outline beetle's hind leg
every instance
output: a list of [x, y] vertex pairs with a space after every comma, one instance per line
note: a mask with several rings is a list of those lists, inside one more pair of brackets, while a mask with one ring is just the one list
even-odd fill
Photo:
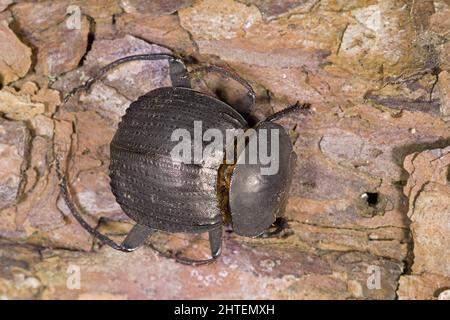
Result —
[[229, 79], [232, 79], [244, 87], [247, 91], [247, 93], [243, 100], [237, 105], [233, 106], [237, 111], [243, 115], [249, 115], [254, 107], [256, 99], [256, 94], [251, 84], [236, 73], [231, 70], [221, 67], [214, 65], [210, 65], [208, 66], [202, 66], [192, 69], [189, 73], [192, 77], [196, 77], [201, 75], [205, 75], [211, 73], [215, 73]]
[[152, 53], [148, 54], [138, 54], [124, 57], [116, 60], [102, 67], [89, 79], [85, 83], [75, 88], [66, 95], [63, 100], [63, 104], [69, 102], [67, 101], [79, 91], [88, 91], [93, 84], [105, 76], [110, 71], [122, 64], [134, 61], [144, 61], [165, 60], [169, 60], [170, 75], [173, 86], [190, 87], [189, 75], [184, 64], [181, 59], [181, 58], [175, 55], [167, 53]]
[[153, 229], [140, 225], [136, 224], [122, 243], [117, 243], [106, 235], [100, 232], [95, 228], [89, 225], [82, 215], [71, 194], [66, 169], [63, 173], [58, 156], [55, 159], [55, 166], [56, 172], [60, 181], [59, 183], [60, 187], [61, 195], [73, 216], [85, 230], [95, 237], [103, 243], [117, 250], [128, 252], [135, 250], [138, 247], [145, 242], [145, 241], [151, 234], [155, 232]]

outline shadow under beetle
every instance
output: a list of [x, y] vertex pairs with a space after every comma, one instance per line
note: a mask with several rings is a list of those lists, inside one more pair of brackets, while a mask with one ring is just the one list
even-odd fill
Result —
[[[110, 167], [111, 189], [123, 211], [136, 223], [122, 243], [117, 243], [88, 224], [82, 216], [70, 193], [67, 176], [61, 170], [59, 160], [55, 162], [60, 181], [61, 193], [72, 214], [83, 227], [103, 243], [122, 251], [132, 251], [141, 245], [156, 231], [193, 233], [208, 232], [212, 258], [204, 260], [193, 260], [176, 254], [172, 256], [178, 262], [197, 265], [211, 262], [221, 255], [223, 224], [230, 221], [235, 233], [242, 236], [255, 237], [263, 234], [282, 216], [286, 206], [296, 156], [288, 134], [276, 121], [295, 112], [309, 110], [309, 104], [296, 104], [270, 116], [253, 127], [257, 134], [261, 129], [278, 130], [278, 172], [273, 175], [262, 175], [260, 170], [262, 165], [259, 161], [253, 164], [241, 163], [228, 164], [223, 160], [202, 159], [201, 164], [189, 164], [173, 161], [170, 152], [177, 142], [170, 139], [173, 129], [179, 128], [186, 129], [192, 134], [195, 121], [202, 121], [204, 129], [213, 128], [223, 131], [231, 129], [249, 130], [249, 125], [240, 113], [228, 104], [212, 96], [191, 89], [190, 75], [214, 72], [237, 81], [247, 89], [247, 111], [255, 104], [255, 92], [249, 83], [233, 72], [217, 66], [198, 67], [189, 72], [180, 58], [170, 54], [161, 53], [135, 55], [122, 58], [102, 68], [83, 85], [75, 89], [63, 100], [65, 104], [78, 90], [88, 90], [94, 82], [100, 79], [110, 70], [119, 65], [131, 61], [168, 59], [172, 87], [163, 87], [150, 91], [133, 102], [126, 111], [110, 144]], [[249, 152], [246, 143], [235, 160]], [[235, 148], [236, 140], [232, 144], [227, 147]]]

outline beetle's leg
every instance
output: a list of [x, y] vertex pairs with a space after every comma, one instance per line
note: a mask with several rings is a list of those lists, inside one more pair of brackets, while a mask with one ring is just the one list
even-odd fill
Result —
[[273, 114], [266, 118], [263, 122], [276, 121], [288, 116], [293, 113], [299, 112], [308, 113], [310, 112], [310, 105], [309, 103], [305, 103], [301, 104], [297, 101], [294, 105], [289, 106], [282, 110]]
[[195, 260], [190, 258], [179, 256], [181, 255], [176, 254], [175, 257], [175, 261], [182, 264], [195, 266], [209, 264], [217, 260], [215, 259], [217, 258], [213, 258], [202, 260]]
[[287, 220], [283, 218], [277, 218], [271, 227], [270, 227], [260, 235], [259, 234], [258, 238], [276, 238], [283, 234], [282, 233], [288, 226]]
[[171, 80], [176, 82], [175, 83], [180, 86], [184, 86], [183, 84], [187, 83], [188, 88], [190, 86], [187, 78], [184, 78], [184, 75], [188, 75], [186, 69], [181, 59], [174, 55], [166, 53], [154, 53], [150, 54], [143, 54], [133, 55], [121, 58], [99, 69], [94, 76], [93, 76], [80, 86], [79, 86], [74, 89], [68, 94], [64, 97], [63, 103], [65, 103], [75, 94], [79, 91], [82, 90], [88, 91], [92, 84], [99, 80], [103, 77], [111, 70], [120, 65], [132, 61], [145, 61], [169, 59], [170, 68]]
[[55, 161], [56, 165], [56, 170], [60, 183], [61, 195], [73, 216], [85, 230], [95, 237], [97, 237], [101, 242], [106, 244], [117, 250], [122, 250], [119, 244], [115, 243], [113, 240], [97, 231], [96, 229], [89, 225], [85, 219], [82, 216], [74, 202], [69, 188], [67, 176], [61, 170], [59, 161], [57, 156]]
[[216, 73], [228, 78], [235, 80], [247, 89], [247, 96], [241, 111], [248, 114], [250, 113], [255, 103], [256, 98], [256, 94], [250, 83], [241, 77], [236, 73], [230, 70], [214, 65], [208, 66], [203, 66], [195, 68], [188, 73], [191, 75], [212, 73]]
[[222, 227], [209, 231], [209, 240], [211, 249], [211, 253], [213, 258], [218, 258], [220, 255], [222, 251]]
[[136, 249], [140, 246], [147, 240], [149, 236], [150, 236], [157, 231], [156, 230], [140, 224], [136, 224], [128, 234], [126, 238], [122, 243], [121, 246], [128, 251], [132, 251]]
[[56, 163], [56, 170], [60, 183], [61, 195], [73, 216], [85, 230], [105, 244], [117, 250], [128, 252], [135, 250], [150, 234], [154, 232], [153, 230], [148, 228], [145, 231], [143, 226], [136, 225], [131, 231], [123, 243], [119, 244], [107, 236], [99, 232], [97, 229], [90, 226], [82, 216], [72, 197], [69, 187], [67, 176], [67, 174], [62, 172], [59, 160], [56, 156], [55, 165]]
[[177, 262], [182, 264], [195, 266], [208, 264], [213, 262], [220, 256], [222, 249], [222, 226], [213, 230], [209, 231], [209, 239], [212, 257], [213, 258], [201, 260], [197, 260], [186, 257], [180, 256], [179, 253], [175, 253], [163, 252], [155, 247], [154, 245], [150, 244], [150, 247], [157, 252], [162, 256], [166, 258], [173, 258]]
[[191, 84], [189, 74], [183, 62], [179, 59], [170, 59], [169, 62], [170, 72], [170, 76], [173, 88], [174, 87], [181, 87], [190, 88]]
[[176, 255], [176, 261], [183, 264], [194, 265], [201, 265], [208, 264], [216, 260], [220, 255], [222, 251], [222, 237], [223, 233], [222, 226], [221, 227], [209, 231], [209, 239], [212, 257], [211, 259], [201, 260], [194, 260], [189, 258], [183, 257]]
[[179, 253], [168, 252], [164, 252], [158, 249], [152, 244], [148, 245], [161, 256], [165, 258], [172, 259], [179, 263], [186, 265], [196, 266], [201, 265], [209, 264], [217, 260], [215, 259], [217, 258], [213, 258], [202, 260], [195, 260], [190, 258], [184, 257], [179, 255]]

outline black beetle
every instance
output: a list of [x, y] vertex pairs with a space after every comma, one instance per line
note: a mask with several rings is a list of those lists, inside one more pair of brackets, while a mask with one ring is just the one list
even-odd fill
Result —
[[[296, 157], [289, 137], [282, 126], [274, 122], [294, 112], [309, 110], [309, 104], [295, 104], [273, 115], [255, 125], [252, 134], [238, 136], [225, 147], [218, 161], [203, 155], [201, 162], [192, 164], [174, 160], [170, 153], [176, 142], [169, 138], [174, 130], [181, 128], [193, 133], [194, 121], [201, 121], [207, 128], [214, 128], [222, 132], [240, 129], [249, 133], [249, 123], [230, 105], [212, 96], [191, 89], [189, 76], [194, 73], [215, 72], [235, 80], [247, 89], [249, 109], [255, 104], [255, 93], [250, 84], [233, 72], [217, 66], [200, 67], [189, 72], [180, 58], [168, 53], [135, 55], [122, 58], [104, 67], [83, 85], [75, 89], [65, 98], [64, 103], [79, 90], [88, 90], [92, 84], [113, 68], [127, 61], [168, 59], [172, 87], [163, 87], [150, 91], [131, 104], [122, 118], [110, 146], [111, 161], [110, 166], [111, 189], [123, 211], [137, 223], [122, 243], [118, 244], [89, 225], [81, 215], [71, 196], [66, 176], [62, 172], [57, 158], [56, 166], [60, 181], [61, 193], [72, 214], [85, 229], [105, 244], [122, 251], [132, 251], [142, 244], [156, 231], [195, 233], [208, 232], [212, 258], [204, 260], [193, 260], [175, 255], [176, 261], [189, 264], [201, 264], [211, 262], [221, 254], [223, 222], [231, 222], [234, 232], [240, 235], [252, 237], [259, 236], [271, 227], [277, 219], [282, 217], [286, 205]], [[249, 164], [237, 161], [249, 153], [249, 138], [263, 131], [278, 133], [278, 170], [276, 174], [264, 175], [260, 172], [263, 164], [259, 161]], [[232, 163], [225, 162], [223, 156], [229, 148], [236, 150], [237, 140], [242, 147]]]

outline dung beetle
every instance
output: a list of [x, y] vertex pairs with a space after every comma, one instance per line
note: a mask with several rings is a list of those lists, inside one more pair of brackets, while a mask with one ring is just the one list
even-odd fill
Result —
[[[60, 182], [61, 194], [74, 217], [86, 230], [103, 243], [122, 251], [132, 251], [141, 245], [156, 231], [191, 233], [208, 232], [212, 257], [204, 260], [195, 260], [177, 255], [170, 256], [182, 263], [197, 265], [212, 262], [221, 255], [223, 224], [231, 224], [233, 231], [240, 236], [255, 237], [261, 235], [271, 227], [277, 219], [282, 218], [287, 203], [292, 173], [296, 158], [289, 135], [276, 121], [295, 112], [308, 112], [309, 104], [296, 103], [268, 117], [251, 128], [243, 116], [230, 105], [214, 97], [191, 88], [190, 77], [195, 74], [218, 73], [237, 82], [246, 88], [248, 111], [255, 103], [255, 92], [249, 83], [230, 70], [213, 65], [197, 67], [189, 72], [180, 57], [165, 53], [133, 55], [119, 59], [103, 67], [83, 85], [72, 90], [64, 100], [65, 104], [78, 90], [88, 90], [94, 82], [100, 79], [109, 71], [119, 65], [130, 61], [168, 59], [172, 86], [158, 88], [145, 94], [132, 103], [121, 120], [110, 144], [110, 183], [111, 189], [123, 211], [136, 223], [122, 243], [117, 243], [88, 224], [82, 216], [71, 195], [66, 174], [61, 170], [60, 161], [56, 156], [56, 167]], [[201, 153], [198, 162], [190, 163], [174, 158], [172, 152], [178, 142], [173, 139], [174, 130], [179, 129], [195, 135], [195, 122], [203, 124], [202, 133], [212, 128], [226, 136], [230, 131], [239, 133], [230, 141], [225, 141], [224, 146], [210, 153]], [[262, 133], [277, 133], [277, 140], [262, 146], [268, 150], [277, 162], [277, 171], [273, 174], [263, 174], [264, 164], [259, 158], [250, 163], [239, 160], [251, 156], [250, 140]], [[231, 161], [224, 161], [228, 150], [236, 151]], [[207, 142], [201, 141], [201, 147], [205, 147]]]

